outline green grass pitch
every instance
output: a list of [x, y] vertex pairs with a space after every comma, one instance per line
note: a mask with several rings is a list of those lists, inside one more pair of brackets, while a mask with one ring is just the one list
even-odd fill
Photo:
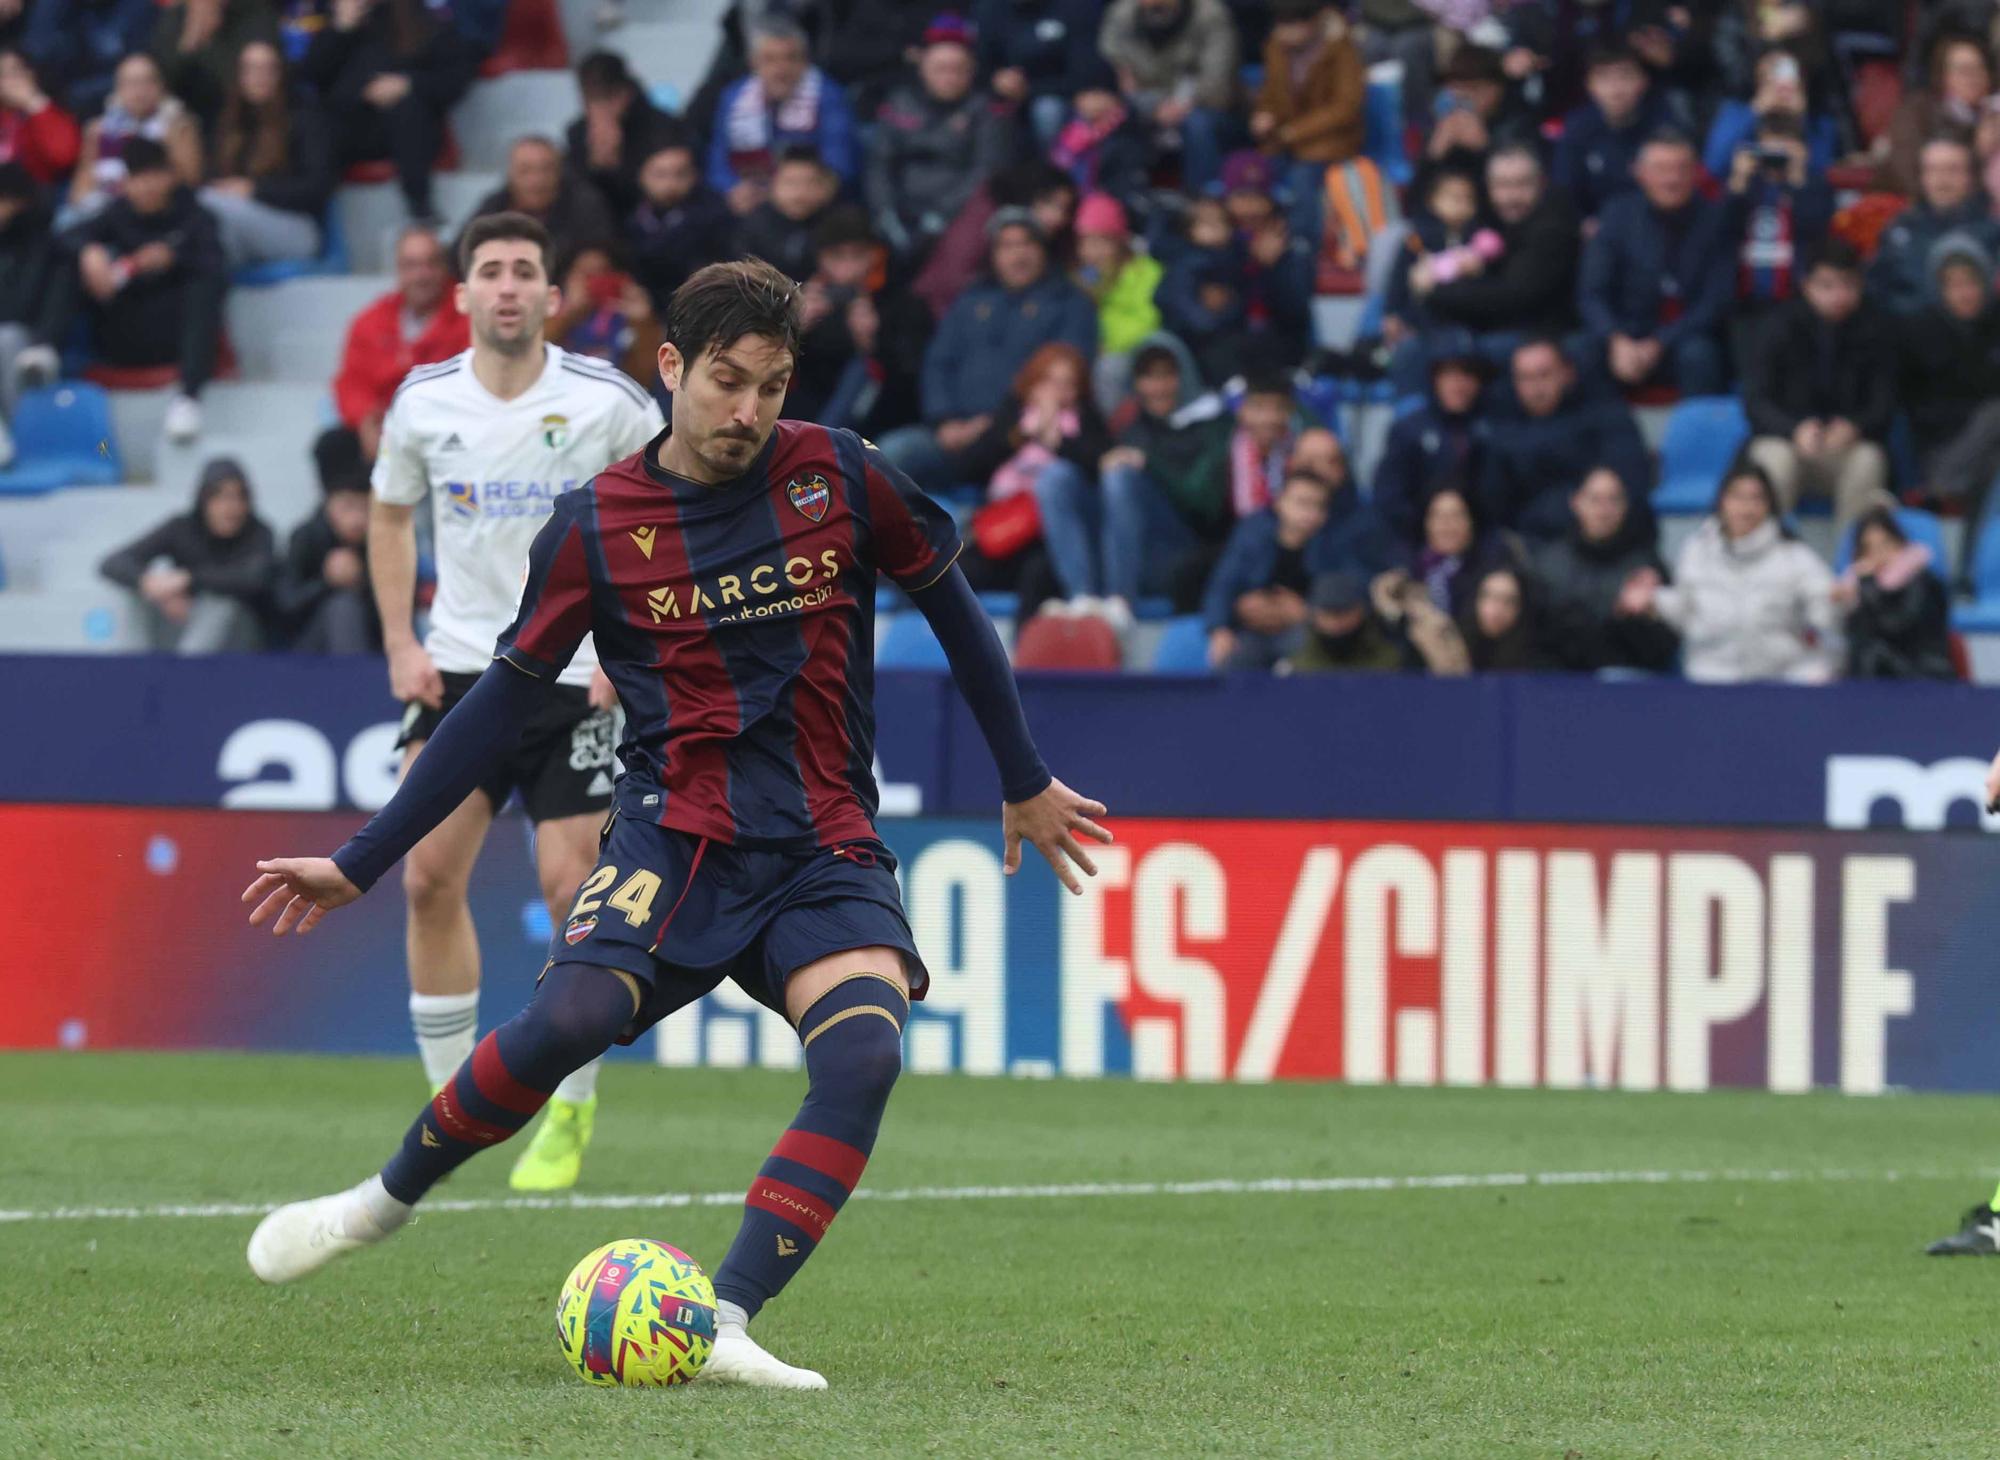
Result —
[[[865, 1182], [881, 1194], [935, 1187], [1632, 1171], [1738, 1173], [1701, 1180], [1364, 1189], [857, 1200], [756, 1331], [778, 1355], [826, 1371], [829, 1394], [591, 1390], [565, 1370], [553, 1336], [553, 1298], [571, 1263], [613, 1236], [658, 1235], [716, 1263], [736, 1222], [731, 1207], [445, 1211], [291, 1289], [260, 1288], [243, 1263], [251, 1216], [44, 1218], [52, 1208], [275, 1202], [357, 1181], [388, 1152], [421, 1098], [415, 1061], [8, 1054], [0, 1066], [0, 1455], [551, 1457], [946, 1455], [1758, 1456], [1983, 1455], [2000, 1446], [1998, 1263], [1924, 1259], [1923, 1241], [1952, 1227], [2000, 1155], [2000, 1102], [1984, 1099], [1629, 1095], [905, 1079]], [[582, 1193], [740, 1192], [795, 1106], [799, 1075], [612, 1068]], [[505, 1155], [463, 1169], [439, 1195], [478, 1204], [504, 1196]]]

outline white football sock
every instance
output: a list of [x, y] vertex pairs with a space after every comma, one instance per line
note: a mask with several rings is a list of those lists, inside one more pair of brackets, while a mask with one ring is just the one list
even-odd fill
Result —
[[388, 1194], [379, 1173], [352, 1190], [351, 1194], [362, 1212], [384, 1233], [392, 1232], [407, 1222], [413, 1210], [411, 1205], [400, 1201]]
[[595, 1095], [598, 1073], [602, 1060], [601, 1056], [574, 1071], [563, 1079], [552, 1093], [553, 1099], [580, 1104], [590, 1101]]
[[718, 1300], [716, 1309], [718, 1326], [732, 1325], [741, 1328], [746, 1328], [749, 1318], [745, 1310], [739, 1305], [727, 1300]]
[[427, 1080], [435, 1087], [450, 1079], [472, 1053], [477, 1039], [478, 991], [462, 994], [438, 995], [411, 993], [410, 1013], [417, 1044]]

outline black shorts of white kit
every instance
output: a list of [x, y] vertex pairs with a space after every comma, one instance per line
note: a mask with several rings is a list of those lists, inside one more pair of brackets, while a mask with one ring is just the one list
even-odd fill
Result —
[[[616, 774], [613, 712], [591, 708], [585, 688], [556, 684], [543, 707], [525, 727], [520, 742], [496, 772], [480, 786], [497, 814], [517, 790], [530, 822], [539, 823], [579, 815], [603, 816], [611, 805]], [[417, 701], [407, 706], [396, 748], [430, 739], [446, 713], [468, 692], [480, 676], [446, 671], [442, 705], [434, 710]]]

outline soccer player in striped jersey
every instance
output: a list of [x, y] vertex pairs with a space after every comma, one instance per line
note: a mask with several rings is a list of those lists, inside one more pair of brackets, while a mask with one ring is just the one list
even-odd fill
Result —
[[929, 979], [903, 911], [891, 854], [874, 832], [872, 651], [874, 580], [882, 572], [907, 591], [935, 631], [1000, 770], [1006, 870], [1018, 870], [1023, 841], [1038, 848], [1073, 892], [1095, 868], [1082, 840], [1108, 841], [1101, 807], [1051, 777], [1031, 739], [1004, 649], [955, 560], [960, 547], [952, 518], [855, 434], [778, 418], [800, 345], [799, 289], [779, 271], [754, 260], [703, 268], [675, 294], [659, 362], [673, 401], [671, 426], [644, 449], [563, 498], [534, 543], [518, 612], [481, 679], [449, 715], [392, 802], [332, 857], [264, 860], [244, 895], [253, 923], [302, 932], [361, 895], [479, 782], [590, 632], [628, 716], [616, 802], [595, 867], [554, 935], [549, 965], [528, 1008], [485, 1040], [416, 1120], [382, 1171], [347, 1191], [278, 1209], [252, 1235], [248, 1261], [264, 1281], [287, 1282], [398, 1229], [431, 1186], [466, 1159], [519, 1130], [569, 1072], [729, 979], [792, 1022], [803, 1045], [809, 1092], [750, 1187], [738, 1236], [715, 1274], [719, 1319], [709, 1378], [776, 1387], [824, 1388], [819, 1374], [778, 1361], [747, 1335], [747, 1324], [812, 1254], [861, 1176], [901, 1063], [902, 1026]]
[[[601, 468], [640, 449], [664, 424], [651, 396], [619, 371], [546, 342], [543, 324], [559, 298], [549, 279], [551, 243], [540, 223], [516, 212], [475, 219], [459, 242], [460, 306], [469, 317], [473, 345], [453, 358], [414, 369], [399, 387], [384, 420], [373, 476], [369, 560], [395, 695], [407, 708], [399, 741], [407, 776], [449, 709], [468, 692], [491, 660], [493, 640], [512, 618], [528, 549], [563, 499]], [[494, 817], [517, 791], [534, 828], [537, 870], [551, 918], [559, 921], [595, 857], [598, 830], [612, 801], [615, 694], [586, 639], [506, 755], [411, 852], [404, 873], [411, 1017], [427, 1078], [435, 1092], [469, 1056], [476, 1042], [481, 952], [467, 901], [471, 873]], [[516, 1190], [558, 1190], [576, 1182], [596, 1111], [594, 1061], [566, 1078], [509, 1178]], [[417, 553], [413, 513], [430, 497], [438, 585], [424, 642], [413, 635]]]

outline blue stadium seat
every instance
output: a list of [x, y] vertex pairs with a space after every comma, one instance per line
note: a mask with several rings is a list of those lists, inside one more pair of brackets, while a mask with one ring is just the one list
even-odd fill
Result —
[[1414, 171], [1404, 151], [1403, 140], [1402, 87], [1400, 82], [1370, 80], [1367, 85], [1364, 106], [1365, 141], [1364, 154], [1375, 162], [1389, 180], [1400, 186], [1409, 183]]
[[1957, 607], [1953, 614], [1953, 626], [1962, 632], [2000, 632], [2000, 513], [1989, 516], [1980, 529], [1973, 551], [1972, 572], [1975, 602]]
[[990, 617], [997, 619], [1019, 617], [1020, 603], [1018, 593], [992, 591], [982, 592], [977, 595], [982, 606]]
[[62, 382], [52, 387], [23, 392], [11, 423], [17, 450], [15, 464], [0, 473], [0, 495], [43, 493], [67, 486], [110, 485], [122, 480], [122, 464], [111, 422], [108, 395], [101, 387], [85, 382]]
[[679, 88], [672, 83], [663, 81], [650, 84], [647, 92], [648, 98], [655, 107], [670, 114], [676, 115], [680, 112], [682, 100]]
[[[1950, 566], [1947, 556], [1942, 521], [1931, 512], [1901, 507], [1895, 511], [1895, 518], [1912, 543], [1919, 544], [1930, 550], [1935, 571], [1940, 578], [1949, 581]], [[1836, 573], [1844, 573], [1853, 560], [1856, 532], [1851, 525], [1840, 539], [1833, 566]]]
[[1705, 515], [1712, 507], [1717, 486], [1751, 432], [1739, 400], [1732, 396], [1685, 398], [1675, 406], [1667, 422], [1661, 445], [1661, 479], [1651, 498], [1655, 512], [1662, 515]]
[[928, 623], [920, 613], [904, 612], [889, 616], [884, 621], [885, 629], [877, 653], [876, 663], [879, 669], [906, 670], [946, 670], [949, 666], [944, 651], [932, 632]]
[[1132, 606], [1135, 620], [1147, 622], [1164, 621], [1174, 617], [1174, 607], [1171, 598], [1163, 595], [1143, 596]]
[[246, 265], [232, 272], [232, 281], [235, 285], [253, 287], [273, 285], [289, 279], [321, 275], [344, 275], [350, 271], [349, 251], [340, 222], [340, 209], [329, 205], [321, 219], [322, 249], [319, 255], [310, 260], [278, 260]]
[[1203, 675], [1211, 672], [1208, 660], [1208, 635], [1201, 615], [1188, 615], [1169, 620], [1159, 641], [1152, 667], [1153, 672], [1158, 674]]

